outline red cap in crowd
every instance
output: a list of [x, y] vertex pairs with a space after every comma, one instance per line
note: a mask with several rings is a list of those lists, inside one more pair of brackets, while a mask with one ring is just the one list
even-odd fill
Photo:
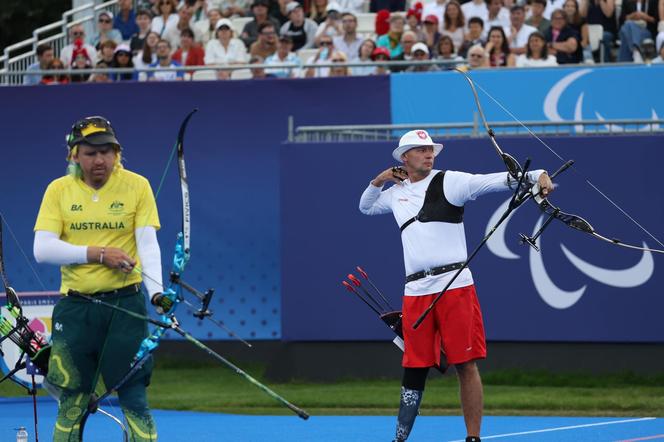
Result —
[[408, 17], [412, 16], [416, 16], [419, 23], [420, 21], [421, 23], [423, 6], [421, 2], [418, 2], [413, 5], [413, 7], [409, 9], [406, 16]]
[[379, 36], [386, 34], [389, 30], [389, 25], [390, 11], [385, 9], [380, 10], [376, 13], [375, 24], [375, 33]]
[[432, 23], [438, 25], [439, 21], [437, 16], [432, 14], [428, 15], [427, 15], [424, 20], [424, 23]]
[[384, 47], [376, 47], [372, 53], [371, 56], [372, 60], [376, 60], [377, 55], [382, 55], [386, 56], [387, 60], [390, 60], [390, 53], [388, 49]]
[[79, 39], [77, 39], [74, 44], [74, 49], [73, 47], [71, 61], [73, 67], [75, 61], [78, 56], [82, 56], [86, 58], [87, 64], [91, 64], [91, 60], [87, 50], [84, 46], [82, 41]]

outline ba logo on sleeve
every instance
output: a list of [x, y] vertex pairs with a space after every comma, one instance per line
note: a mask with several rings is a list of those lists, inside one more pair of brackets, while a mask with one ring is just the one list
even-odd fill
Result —
[[70, 209], [70, 211], [83, 211], [83, 206], [79, 204], [73, 204]]

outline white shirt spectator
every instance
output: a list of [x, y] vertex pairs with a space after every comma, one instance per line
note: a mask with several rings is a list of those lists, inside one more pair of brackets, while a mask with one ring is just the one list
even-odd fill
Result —
[[439, 26], [443, 27], [442, 26], [444, 13], [447, 5], [447, 0], [441, 4], [434, 0], [434, 1], [424, 4], [421, 17], [426, 17], [429, 15], [435, 15], [438, 19]]
[[485, 1], [481, 0], [477, 2], [478, 1], [473, 0], [473, 1], [462, 4], [461, 7], [463, 13], [466, 20], [466, 24], [471, 17], [478, 17], [482, 19], [485, 23], [485, 28], [488, 14], [488, 10]]
[[547, 0], [547, 4], [545, 9], [543, 13], [544, 18], [550, 20], [552, 12], [556, 9], [563, 9], [564, 4], [566, 0]]
[[[314, 68], [314, 78], [328, 77], [330, 68], [328, 67], [322, 67], [318, 68]], [[326, 59], [320, 60], [322, 59], [316, 60], [316, 56], [312, 56], [307, 60], [306, 64], [319, 64], [330, 63], [330, 56]], [[306, 70], [302, 71], [306, 73]]]
[[[282, 64], [287, 63], [296, 64], [300, 67], [301, 62], [299, 57], [293, 52], [291, 52], [287, 55], [285, 59], [280, 59], [277, 51], [273, 55], [269, 56], [265, 59], [265, 64], [268, 65]], [[285, 68], [270, 68], [265, 70], [266, 73], [275, 75], [276, 77], [285, 78], [292, 78], [300, 76], [300, 69], [298, 68], [289, 69]]]
[[[59, 58], [67, 68], [71, 67], [73, 49], [75, 45], [71, 44], [64, 47], [61, 51]], [[87, 54], [91, 61], [91, 65], [95, 66], [98, 60], [98, 57], [96, 48], [87, 43], [82, 46], [86, 49]]]
[[555, 56], [549, 54], [546, 60], [539, 59], [535, 59], [527, 58], [526, 54], [521, 54], [516, 57], [516, 61], [515, 63], [516, 67], [546, 67], [557, 66], [558, 64]]
[[505, 32], [507, 38], [511, 33], [511, 26], [510, 13], [505, 7], [501, 7], [500, 11], [494, 19], [489, 19], [488, 14], [485, 20], [483, 33], [482, 38], [487, 39], [490, 28], [494, 26], [501, 26]]
[[353, 61], [359, 59], [359, 49], [362, 44], [364, 40], [360, 37], [356, 37], [356, 38], [353, 42], [349, 43], [345, 40], [343, 35], [333, 38], [333, 44], [335, 49], [344, 53], [347, 57], [349, 61]]
[[534, 32], [537, 31], [537, 28], [526, 24], [523, 24], [516, 34], [516, 35], [512, 36], [512, 41], [509, 48], [523, 48], [527, 46], [529, 36]]
[[364, 0], [337, 0], [336, 3], [338, 3], [340, 7], [341, 11], [339, 12], [350, 12], [354, 14], [364, 13]]
[[240, 39], [235, 38], [231, 38], [228, 45], [228, 48], [224, 48], [218, 39], [210, 40], [206, 46], [205, 51], [205, 56], [204, 60], [206, 65], [217, 64], [244, 63], [248, 61], [246, 46], [244, 44]]
[[179, 21], [179, 16], [176, 14], [170, 14], [165, 24], [162, 16], [157, 16], [152, 19], [151, 27], [151, 31], [158, 33], [162, 38], [166, 38], [172, 33], [179, 35], [177, 31], [177, 25]]

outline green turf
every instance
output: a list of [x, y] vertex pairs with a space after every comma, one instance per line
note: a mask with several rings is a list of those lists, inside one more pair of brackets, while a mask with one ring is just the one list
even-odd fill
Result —
[[[615, 416], [664, 416], [664, 384], [662, 376], [647, 377], [630, 374], [598, 375], [576, 374], [554, 375], [543, 372], [503, 372], [488, 373], [483, 376], [485, 388], [485, 413], [496, 415], [588, 415]], [[207, 365], [196, 368], [183, 368], [181, 364], [161, 363], [154, 372], [152, 385], [149, 390], [150, 403], [153, 408], [256, 414], [289, 414], [288, 410], [238, 375], [225, 368]], [[279, 394], [312, 414], [376, 415], [395, 414], [398, 406], [399, 381], [392, 379], [377, 380], [348, 380], [332, 383], [316, 383], [295, 381], [279, 384], [262, 381]], [[444, 377], [436, 376], [428, 382], [422, 409], [422, 415], [459, 414], [458, 387], [454, 374]], [[0, 387], [0, 395], [11, 396], [24, 394], [19, 388], [4, 382]], [[262, 380], [260, 366], [247, 369], [252, 376]]]

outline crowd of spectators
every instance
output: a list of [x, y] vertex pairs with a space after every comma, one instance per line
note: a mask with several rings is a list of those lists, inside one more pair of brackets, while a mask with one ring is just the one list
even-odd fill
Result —
[[[365, 0], [199, 0], [144, 0], [135, 11], [133, 0], [119, 0], [118, 12], [101, 11], [97, 16], [93, 35], [86, 35], [84, 25], [74, 25], [69, 30], [68, 43], [57, 55], [48, 44], [37, 47], [37, 61], [27, 70], [71, 69], [70, 75], [25, 75], [24, 84], [53, 84], [73, 82], [152, 81], [181, 80], [194, 73], [181, 70], [136, 71], [108, 74], [75, 73], [79, 69], [93, 68], [160, 69], [186, 66], [279, 65], [284, 63], [301, 64], [297, 51], [309, 50], [308, 65], [340, 63], [332, 67], [287, 68], [283, 67], [250, 67], [251, 78], [317, 77], [361, 75], [382, 75], [404, 71], [415, 72], [440, 70], [444, 66], [463, 64], [472, 69], [508, 67], [536, 67], [604, 61], [661, 63], [664, 56], [664, 33], [657, 28], [664, 16], [664, 0], [623, 0], [618, 18], [615, 0], [471, 0], [461, 3], [457, 0], [432, 0], [414, 3], [408, 10], [405, 0], [370, 0], [370, 9], [375, 12], [375, 27], [369, 35], [357, 33], [357, 15], [362, 12]], [[600, 49], [592, 53], [588, 26], [598, 24], [603, 28]], [[441, 60], [440, 64], [402, 64], [388, 68], [374, 63], [384, 61], [422, 61]], [[237, 17], [249, 18], [241, 32], [235, 33], [232, 20]], [[215, 79], [231, 79], [233, 70], [216, 69]], [[362, 65], [348, 68], [348, 62]]]

